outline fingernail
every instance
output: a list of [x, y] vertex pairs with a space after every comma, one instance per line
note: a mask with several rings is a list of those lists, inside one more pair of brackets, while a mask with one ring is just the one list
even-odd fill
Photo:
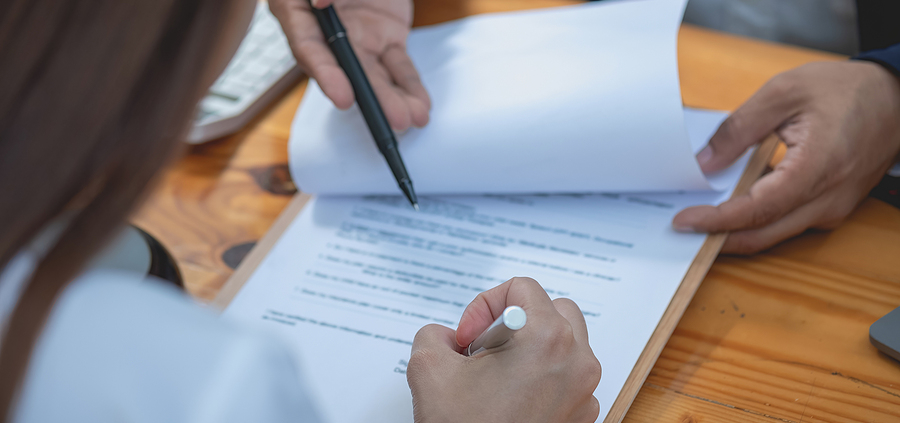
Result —
[[696, 158], [699, 164], [702, 166], [706, 165], [712, 158], [713, 154], [711, 147], [707, 145], [697, 154]]
[[319, 8], [319, 2], [322, 0], [310, 0], [311, 6], [315, 8]]
[[697, 233], [696, 229], [690, 226], [681, 225], [677, 225], [673, 224], [673, 230], [680, 233]]

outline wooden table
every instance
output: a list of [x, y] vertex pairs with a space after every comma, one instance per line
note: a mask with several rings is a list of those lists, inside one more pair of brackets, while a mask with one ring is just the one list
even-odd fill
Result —
[[[626, 417], [629, 422], [805, 422], [821, 421], [900, 422], [900, 364], [881, 354], [868, 342], [868, 326], [900, 304], [900, 211], [869, 198], [839, 229], [831, 232], [810, 232], [754, 257], [720, 257], [710, 271]], [[183, 272], [189, 293], [202, 300], [211, 300], [255, 241], [260, 239], [296, 191], [286, 171], [286, 146], [291, 119], [306, 86], [304, 81], [239, 134], [189, 149], [186, 156], [166, 171], [158, 189], [134, 217], [135, 222], [162, 241], [171, 250]], [[691, 106], [733, 110], [773, 75], [813, 60], [843, 60], [838, 56], [735, 37], [684, 25], [679, 36], [679, 59], [684, 103]], [[430, 0], [417, 2], [415, 25], [431, 24], [483, 12], [542, 7], [574, 3], [560, 0]]]

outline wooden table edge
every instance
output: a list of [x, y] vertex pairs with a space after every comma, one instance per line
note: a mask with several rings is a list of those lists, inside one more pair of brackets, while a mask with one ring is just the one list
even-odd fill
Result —
[[252, 248], [250, 252], [242, 261], [220, 290], [210, 305], [216, 310], [220, 312], [224, 311], [246, 282], [268, 254], [289, 226], [299, 214], [311, 198], [309, 194], [298, 192], [292, 199], [260, 241]]
[[[648, 342], [604, 420], [604, 423], [620, 423], [623, 419], [679, 322], [706, 275], [719, 253], [727, 237], [727, 232], [709, 235], [691, 265]], [[755, 150], [731, 197], [745, 194], [766, 168], [779, 143], [777, 136], [771, 135]]]

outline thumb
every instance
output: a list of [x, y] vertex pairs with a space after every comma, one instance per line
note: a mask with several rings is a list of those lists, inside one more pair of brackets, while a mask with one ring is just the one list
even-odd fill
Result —
[[800, 98], [796, 84], [791, 81], [795, 78], [792, 74], [781, 74], [773, 78], [768, 82], [745, 103], [724, 121], [710, 140], [708, 145], [697, 154], [697, 160], [704, 173], [715, 173], [728, 167], [750, 147], [760, 142], [785, 122], [789, 120], [799, 112]]
[[421, 328], [415, 336], [411, 350], [406, 374], [408, 383], [413, 392], [414, 402], [418, 388], [429, 385], [428, 381], [448, 379], [455, 368], [454, 364], [458, 364], [465, 358], [462, 354], [462, 349], [457, 346], [455, 340], [456, 334], [454, 330], [438, 324], [430, 324]]
[[456, 334], [456, 342], [461, 347], [466, 347], [498, 318], [508, 306], [516, 305], [522, 307], [529, 315], [533, 312], [544, 313], [555, 310], [554, 306], [546, 292], [536, 280], [525, 277], [515, 277], [489, 290], [481, 293], [468, 305], [461, 318]]

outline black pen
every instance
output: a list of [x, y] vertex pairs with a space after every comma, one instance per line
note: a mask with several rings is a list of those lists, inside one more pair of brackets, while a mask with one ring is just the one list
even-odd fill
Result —
[[410, 178], [400, 155], [394, 133], [348, 40], [345, 29], [339, 19], [335, 10], [332, 6], [322, 9], [318, 9], [310, 5], [312, 10], [318, 21], [326, 40], [338, 63], [347, 76], [352, 86], [357, 103], [364, 117], [368, 127], [381, 153], [385, 158], [399, 186], [413, 207], [418, 210], [417, 198]]

